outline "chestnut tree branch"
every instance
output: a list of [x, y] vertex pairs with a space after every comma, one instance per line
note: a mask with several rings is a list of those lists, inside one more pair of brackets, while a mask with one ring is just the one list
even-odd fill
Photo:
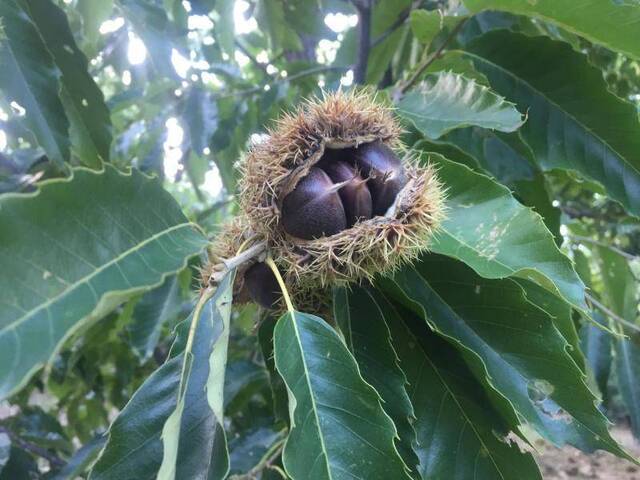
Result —
[[215, 282], [219, 282], [229, 270], [237, 267], [262, 254], [266, 249], [266, 242], [262, 241], [254, 245], [231, 258], [227, 259], [222, 259], [219, 265], [217, 265], [214, 273], [212, 274], [211, 279]]
[[636, 332], [640, 332], [640, 326], [637, 325], [621, 317], [612, 311], [594, 297], [587, 293], [586, 296], [587, 301], [610, 318], [615, 321], [623, 325]]
[[341, 66], [321, 65], [295, 73], [287, 77], [281, 77], [268, 84], [258, 86], [243, 90], [239, 90], [230, 92], [222, 92], [219, 94], [214, 95], [215, 100], [238, 96], [245, 96], [264, 91], [266, 86], [271, 87], [283, 83], [292, 82], [305, 77], [332, 71], [347, 71], [353, 67], [349, 66], [345, 67]]
[[366, 76], [371, 45], [371, 0], [351, 0], [357, 11], [358, 17], [358, 53], [356, 65], [354, 71], [354, 82], [357, 84], [364, 84], [366, 80]]
[[67, 464], [66, 462], [56, 455], [50, 452], [46, 449], [30, 442], [24, 440], [12, 431], [3, 426], [0, 426], [0, 433], [5, 433], [10, 438], [11, 442], [21, 449], [47, 460], [52, 467], [56, 468], [60, 468]]
[[607, 248], [620, 255], [627, 259], [632, 260], [640, 259], [640, 257], [627, 252], [619, 248], [601, 241], [587, 237], [576, 235], [570, 234], [569, 237], [572, 240], [578, 243], [582, 242], [597, 245], [602, 247]]
[[411, 6], [402, 11], [394, 23], [385, 31], [377, 37], [371, 42], [371, 48], [375, 47], [381, 43], [394, 33], [400, 27], [405, 24], [409, 17], [411, 12], [414, 7]]
[[432, 54], [428, 55], [420, 65], [416, 69], [406, 82], [400, 85], [394, 94], [394, 99], [397, 100], [413, 86], [431, 64], [441, 56], [444, 50], [455, 37], [458, 33], [466, 21], [464, 17], [451, 31], [447, 37], [437, 49]]

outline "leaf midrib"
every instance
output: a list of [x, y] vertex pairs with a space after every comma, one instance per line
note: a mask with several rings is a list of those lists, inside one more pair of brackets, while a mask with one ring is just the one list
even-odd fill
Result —
[[319, 435], [323, 457], [324, 457], [328, 475], [330, 480], [333, 478], [332, 473], [331, 466], [329, 462], [329, 457], [324, 440], [324, 436], [318, 416], [317, 407], [308, 373], [309, 372], [298, 327], [295, 314], [297, 312], [290, 311], [289, 313], [294, 329], [297, 344], [300, 350], [300, 354], [305, 374], [305, 382], [307, 385], [312, 404], [312, 408]]
[[58, 294], [39, 305], [34, 309], [0, 329], [0, 336], [9, 331], [14, 329], [28, 319], [40, 311], [47, 308], [93, 278], [103, 271], [112, 266], [117, 264], [121, 260], [155, 240], [167, 234], [179, 229], [192, 226], [192, 222], [184, 222], [161, 231], [145, 239], [141, 242], [123, 252], [106, 263], [95, 269], [88, 275], [83, 276], [75, 282], [68, 285], [68, 287]]

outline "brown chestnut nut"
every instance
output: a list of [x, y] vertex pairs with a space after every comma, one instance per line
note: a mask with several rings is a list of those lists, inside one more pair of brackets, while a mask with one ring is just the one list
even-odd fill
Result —
[[253, 301], [265, 308], [273, 308], [281, 297], [281, 290], [275, 276], [270, 268], [264, 263], [255, 263], [245, 272], [244, 279], [244, 287]]
[[369, 179], [368, 185], [372, 198], [374, 215], [384, 215], [395, 200], [407, 181], [401, 161], [390, 148], [380, 141], [376, 141], [362, 145], [354, 150], [355, 162], [356, 167], [360, 169], [364, 177]]
[[334, 185], [330, 178], [321, 168], [311, 167], [307, 176], [301, 179], [293, 191], [284, 198], [282, 206], [282, 223], [286, 232], [296, 237], [304, 239], [311, 239], [334, 235], [347, 227], [346, 217], [342, 202], [338, 193], [339, 186]]
[[352, 165], [344, 161], [338, 160], [323, 163], [322, 168], [329, 176], [333, 182], [344, 185], [339, 190], [339, 194], [342, 201], [346, 216], [348, 228], [352, 226], [358, 221], [364, 219], [368, 219], [372, 217], [372, 198], [369, 190], [366, 184], [367, 180], [363, 179]]

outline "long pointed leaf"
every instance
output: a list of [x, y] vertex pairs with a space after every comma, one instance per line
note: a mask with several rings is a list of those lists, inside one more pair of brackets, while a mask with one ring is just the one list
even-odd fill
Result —
[[[383, 401], [383, 408], [394, 422], [399, 436], [397, 447], [404, 461], [411, 470], [415, 470], [418, 460], [413, 450], [416, 440], [416, 434], [411, 424], [415, 416], [406, 389], [407, 380], [398, 364], [398, 358], [391, 343], [389, 328], [385, 323], [384, 314], [377, 303], [375, 293], [363, 288], [355, 287], [349, 291], [345, 288], [337, 289], [334, 293], [334, 308], [336, 320], [343, 330], [350, 329], [349, 337], [352, 342], [351, 350], [358, 363], [364, 379], [378, 391]], [[348, 316], [348, 322], [344, 322], [344, 316]]]
[[394, 445], [396, 431], [392, 422], [382, 409], [378, 393], [362, 379], [355, 360], [335, 331], [321, 319], [311, 315], [296, 312], [282, 315], [275, 328], [274, 345], [275, 363], [288, 388], [291, 428], [283, 453], [283, 463], [288, 474], [295, 480], [320, 480], [355, 478], [380, 478], [409, 479], [405, 467]]
[[108, 161], [111, 141], [111, 124], [110, 113], [104, 101], [104, 96], [88, 71], [87, 59], [77, 46], [64, 12], [50, 0], [22, 0], [31, 19], [34, 23], [56, 65], [62, 73], [61, 83], [64, 88], [67, 109], [71, 123], [73, 145], [82, 164], [93, 167], [99, 167], [102, 161]]
[[[185, 353], [188, 331], [194, 316], [181, 324], [169, 359], [144, 382], [111, 426], [107, 443], [91, 473], [90, 480], [114, 479], [127, 480], [167, 478], [166, 471], [171, 469], [177, 478], [223, 478], [228, 470], [228, 456], [222, 424], [222, 386], [226, 356], [226, 338], [228, 330], [228, 311], [234, 275], [229, 273], [221, 283], [214, 297], [206, 302], [196, 329], [192, 350]], [[174, 459], [173, 468], [164, 460], [164, 469], [161, 473], [163, 459]], [[181, 382], [185, 372], [190, 376]], [[186, 361], [191, 369], [185, 369]]]
[[[205, 477], [211, 480], [224, 479], [229, 469], [229, 460], [223, 422], [223, 399], [225, 372], [229, 339], [232, 296], [233, 274], [228, 274], [218, 287], [215, 296], [205, 304], [195, 331], [193, 344], [187, 341], [185, 355], [180, 381], [182, 388], [177, 394], [177, 403], [175, 409], [167, 420], [162, 431], [163, 459], [158, 475], [158, 479], [176, 479]], [[192, 322], [198, 321], [193, 317]]]
[[539, 480], [541, 476], [531, 454], [521, 452], [518, 446], [505, 439], [509, 433], [509, 426], [494, 407], [456, 351], [444, 341], [422, 328], [420, 335], [414, 335], [406, 326], [393, 306], [383, 298], [378, 297], [378, 302], [385, 314], [385, 319], [392, 333], [394, 345], [400, 357], [402, 366], [410, 385], [409, 391], [416, 415], [415, 427], [418, 441], [416, 449], [420, 458], [419, 473], [423, 479], [462, 479], [493, 480], [500, 479]]
[[477, 69], [486, 75], [494, 89], [516, 103], [521, 111], [528, 111], [528, 119], [519, 131], [533, 151], [537, 162], [544, 170], [561, 169], [575, 170], [586, 177], [602, 184], [610, 197], [618, 201], [633, 214], [640, 215], [640, 126], [635, 106], [619, 99], [609, 92], [601, 71], [590, 65], [586, 57], [574, 51], [570, 45], [543, 37], [532, 37], [501, 30], [485, 34], [468, 47], [467, 56], [472, 59]]
[[585, 384], [583, 374], [567, 353], [568, 344], [555, 327], [546, 313], [527, 302], [521, 288], [511, 281], [485, 280], [475, 275], [465, 266], [442, 257], [429, 257], [416, 268], [406, 268], [384, 283], [397, 298], [419, 315], [435, 330], [450, 340], [461, 352], [476, 375], [481, 379], [486, 375], [492, 387], [510, 401], [521, 416], [542, 435], [559, 445], [568, 443], [586, 451], [601, 449], [629, 458], [608, 433], [606, 419], [595, 406], [595, 399]]

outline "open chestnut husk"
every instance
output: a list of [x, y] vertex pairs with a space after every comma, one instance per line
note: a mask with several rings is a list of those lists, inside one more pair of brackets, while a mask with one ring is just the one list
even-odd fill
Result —
[[[238, 219], [223, 228], [212, 250], [219, 257], [225, 258], [252, 242], [262, 242], [280, 271], [295, 306], [317, 304], [330, 286], [368, 279], [391, 272], [401, 264], [411, 261], [427, 248], [443, 217], [443, 191], [434, 168], [403, 147], [399, 139], [401, 130], [390, 109], [376, 101], [374, 94], [366, 91], [327, 93], [324, 98], [306, 102], [295, 112], [281, 118], [266, 140], [253, 145], [241, 164], [242, 173], [239, 192], [240, 214]], [[241, 269], [237, 272], [241, 280], [253, 274]], [[267, 303], [256, 294], [256, 301]]]

